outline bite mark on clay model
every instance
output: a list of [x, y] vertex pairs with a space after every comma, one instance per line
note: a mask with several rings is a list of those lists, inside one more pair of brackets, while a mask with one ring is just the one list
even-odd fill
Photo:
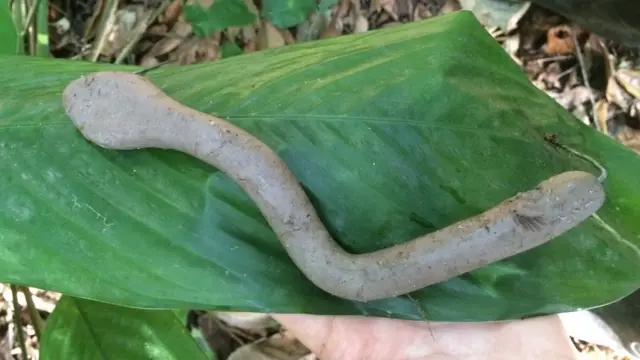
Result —
[[577, 226], [599, 209], [605, 198], [603, 186], [594, 175], [581, 171], [567, 171], [543, 181], [534, 189], [517, 194], [482, 213], [401, 244], [365, 254], [352, 254], [345, 251], [329, 234], [295, 176], [280, 157], [262, 141], [240, 128], [221, 118], [199, 112], [172, 99], [147, 79], [139, 75], [125, 72], [98, 72], [73, 81], [64, 89], [63, 102], [68, 116], [86, 139], [104, 148], [119, 150], [150, 148], [173, 149], [193, 156], [225, 172], [250, 196], [268, 222], [294, 263], [312, 283], [330, 294], [350, 300], [367, 301], [403, 295], [443, 281], [541, 245]]

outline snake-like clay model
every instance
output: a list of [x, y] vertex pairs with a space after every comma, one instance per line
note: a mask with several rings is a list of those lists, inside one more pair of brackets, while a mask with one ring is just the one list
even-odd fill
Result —
[[293, 173], [276, 153], [256, 137], [223, 119], [194, 110], [174, 100], [144, 77], [129, 72], [97, 72], [72, 81], [64, 90], [63, 101], [68, 116], [86, 139], [104, 148], [123, 150], [147, 148], [173, 149], [193, 156], [221, 170], [233, 179], [254, 201], [295, 264], [312, 283], [329, 293], [342, 298], [359, 301], [368, 301], [402, 295], [451, 278], [538, 246], [577, 226], [600, 208], [605, 199], [604, 188], [595, 176], [583, 171], [568, 171], [545, 180], [534, 189], [517, 194], [483, 213], [398, 245], [365, 254], [349, 254], [331, 237]]

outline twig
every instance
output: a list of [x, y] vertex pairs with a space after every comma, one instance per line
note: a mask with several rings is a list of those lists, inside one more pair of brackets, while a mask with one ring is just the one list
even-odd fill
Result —
[[18, 291], [16, 286], [12, 284], [10, 286], [12, 294], [13, 302], [14, 320], [14, 324], [22, 354], [23, 360], [27, 360], [28, 358], [26, 349], [26, 345], [23, 331], [22, 326], [20, 306], [19, 304], [17, 295]]
[[555, 61], [568, 60], [573, 58], [575, 56], [571, 55], [562, 55], [560, 56], [556, 56], [540, 58], [535, 60], [537, 62], [541, 64], [547, 63], [548, 62]]
[[115, 14], [117, 10], [118, 6], [119, 0], [111, 0], [107, 2], [105, 8], [108, 13], [103, 13], [104, 18], [101, 18], [99, 31], [97, 35], [97, 46], [94, 47], [92, 55], [90, 60], [93, 62], [97, 61], [102, 50], [106, 42], [107, 37], [115, 21]]
[[143, 75], [150, 71], [158, 68], [171, 62], [171, 60], [166, 60], [162, 62], [160, 62], [151, 66], [146, 67], [139, 70], [133, 71], [134, 74]]
[[592, 113], [592, 119], [595, 127], [599, 132], [603, 132], [602, 131], [596, 117], [596, 103], [589, 83], [588, 76], [581, 49], [577, 39], [575, 27], [571, 32], [573, 42], [575, 47], [576, 54], [580, 67], [584, 83], [587, 89], [588, 89], [589, 97], [592, 107], [591, 111]]
[[558, 74], [557, 77], [559, 79], [563, 78], [563, 77], [572, 72], [576, 69], [577, 65], [574, 65], [568, 69]]
[[159, 7], [154, 10], [151, 14], [145, 18], [136, 26], [132, 39], [126, 44], [115, 60], [113, 64], [121, 64], [124, 59], [130, 54], [134, 47], [139, 41], [142, 37], [148, 28], [156, 19], [170, 4], [172, 0], [164, 0]]
[[35, 4], [30, 8], [26, 18], [24, 22], [24, 26], [21, 31], [20, 36], [25, 36], [27, 32], [27, 29], [32, 26], [33, 19], [37, 9], [41, 0], [36, 0]]
[[39, 313], [38, 309], [37, 309], [33, 300], [31, 292], [28, 287], [22, 286], [19, 288], [24, 295], [26, 300], [28, 312], [36, 334], [37, 338], [40, 339], [44, 328], [44, 322]]

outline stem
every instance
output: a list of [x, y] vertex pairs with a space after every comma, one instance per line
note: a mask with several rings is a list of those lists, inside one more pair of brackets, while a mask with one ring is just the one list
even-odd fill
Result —
[[24, 295], [27, 303], [27, 307], [31, 321], [33, 325], [38, 339], [41, 339], [41, 335], [43, 331], [44, 327], [44, 322], [40, 315], [38, 310], [35, 305], [33, 301], [32, 295], [28, 287], [21, 286], [20, 289]]
[[22, 328], [21, 313], [17, 295], [17, 288], [14, 284], [10, 285], [13, 301], [14, 319], [14, 323], [20, 347], [22, 352], [22, 356], [23, 360], [27, 360], [28, 358], [26, 349], [26, 345], [24, 335]]

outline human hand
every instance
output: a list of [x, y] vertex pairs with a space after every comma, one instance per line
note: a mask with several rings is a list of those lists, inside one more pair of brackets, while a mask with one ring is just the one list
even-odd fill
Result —
[[289, 315], [279, 314], [271, 316], [287, 329], [321, 360], [500, 360], [504, 359], [533, 360], [576, 360], [576, 354], [558, 316], [553, 315], [514, 321], [474, 323], [456, 323], [408, 321], [391, 319], [342, 316]]

